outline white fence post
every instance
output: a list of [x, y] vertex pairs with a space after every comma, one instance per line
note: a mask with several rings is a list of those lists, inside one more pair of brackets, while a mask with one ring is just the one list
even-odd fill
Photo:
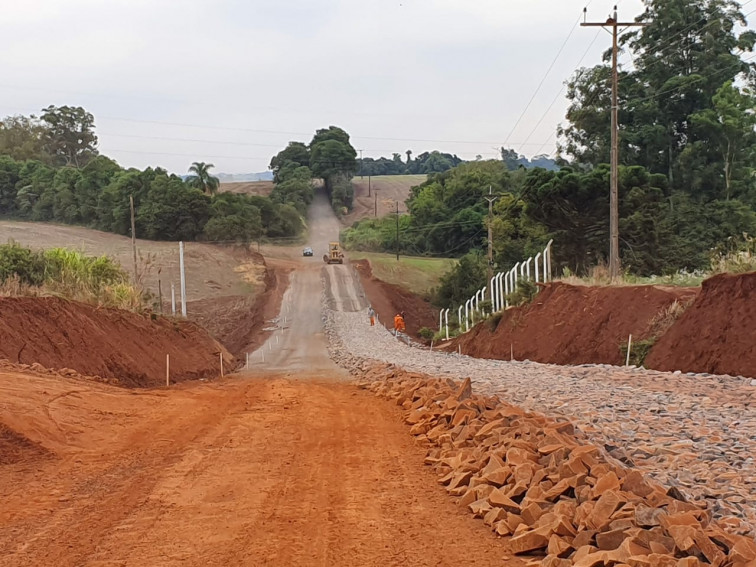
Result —
[[517, 287], [518, 273], [518, 269], [520, 265], [520, 261], [513, 267], [512, 272], [513, 272], [511, 289], [512, 291], [516, 291]]
[[458, 328], [461, 333], [462, 327], [462, 318], [461, 314], [462, 314], [463, 305], [460, 305], [458, 309]]
[[540, 251], [535, 257], [534, 265], [535, 271], [535, 280], [537, 284], [540, 280], [539, 279], [539, 264], [540, 258], [542, 254]]
[[185, 266], [184, 259], [184, 242], [180, 241], [179, 251], [180, 255], [180, 273], [181, 295], [181, 309], [183, 317], [187, 317], [186, 292]]
[[[465, 332], [469, 331], [469, 307], [470, 300], [468, 299], [465, 303]], [[461, 322], [460, 324], [460, 330], [461, 328]]]
[[506, 275], [504, 279], [504, 284], [505, 282], [504, 289], [505, 294], [504, 297], [504, 307], [506, 308], [509, 306], [508, 301], [508, 296], [510, 292], [511, 288], [510, 287], [510, 275], [511, 271], [506, 273]]
[[498, 295], [496, 287], [497, 276], [495, 274], [491, 279], [489, 283], [490, 285], [491, 293], [492, 311], [496, 312], [496, 302]]
[[443, 314], [444, 310], [442, 308], [439, 313], [439, 333], [443, 332]]
[[552, 279], [552, 255], [551, 250], [553, 239], [548, 242], [546, 249], [547, 254], [548, 258], [548, 261], [546, 265], [546, 270], [547, 278], [550, 282]]
[[529, 257], [526, 263], [526, 276], [529, 282], [530, 278], [530, 265], [532, 261], [532, 257]]
[[445, 321], [445, 328], [446, 340], [449, 340], [449, 331], [448, 322], [449, 308], [447, 308], [444, 315]]

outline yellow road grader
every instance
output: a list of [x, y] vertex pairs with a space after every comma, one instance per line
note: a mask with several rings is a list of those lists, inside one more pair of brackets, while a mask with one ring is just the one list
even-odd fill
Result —
[[343, 264], [344, 259], [344, 255], [341, 250], [339, 242], [329, 242], [329, 254], [324, 254], [323, 259], [325, 263], [330, 264]]

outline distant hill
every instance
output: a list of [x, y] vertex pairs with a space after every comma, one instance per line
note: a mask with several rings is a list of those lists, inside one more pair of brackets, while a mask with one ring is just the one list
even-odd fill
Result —
[[265, 181], [273, 181], [273, 174], [270, 170], [265, 172], [255, 173], [233, 174], [220, 173], [214, 175], [219, 179], [221, 183], [248, 182]]

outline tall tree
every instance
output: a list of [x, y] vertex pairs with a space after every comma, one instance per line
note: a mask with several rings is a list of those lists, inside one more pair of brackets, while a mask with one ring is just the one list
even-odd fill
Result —
[[58, 107], [52, 105], [42, 110], [41, 119], [45, 128], [43, 136], [45, 151], [60, 165], [71, 165], [77, 167], [82, 167], [98, 154], [97, 146], [98, 139], [94, 132], [94, 116], [81, 107], [64, 106]]
[[218, 178], [211, 175], [209, 170], [215, 167], [212, 163], [198, 162], [193, 162], [188, 171], [193, 174], [186, 178], [186, 182], [191, 186], [200, 189], [207, 195], [214, 195], [218, 190], [220, 183]]

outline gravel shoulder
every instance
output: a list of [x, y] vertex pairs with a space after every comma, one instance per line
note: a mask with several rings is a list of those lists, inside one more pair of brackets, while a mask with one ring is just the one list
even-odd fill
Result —
[[369, 361], [391, 363], [410, 371], [462, 379], [470, 376], [475, 392], [498, 396], [512, 404], [548, 415], [569, 417], [584, 435], [607, 451], [610, 456], [648, 473], [654, 478], [696, 500], [707, 500], [716, 518], [734, 517], [744, 521], [744, 531], [756, 527], [756, 505], [751, 497], [756, 491], [756, 389], [748, 379], [726, 376], [670, 373], [604, 365], [558, 366], [525, 361], [511, 362], [478, 359], [406, 345], [395, 338], [383, 326], [369, 327], [365, 312], [345, 312], [326, 309], [327, 331], [331, 340], [332, 358], [347, 367]]

